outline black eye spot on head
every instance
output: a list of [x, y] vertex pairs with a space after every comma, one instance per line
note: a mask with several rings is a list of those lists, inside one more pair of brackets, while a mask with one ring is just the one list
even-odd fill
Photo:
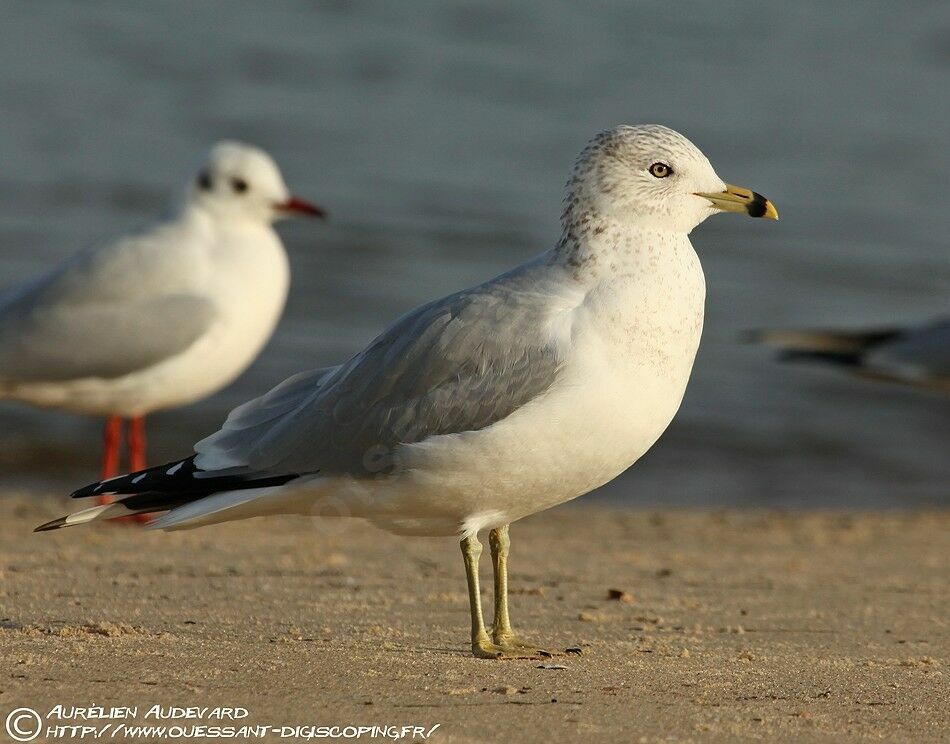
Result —
[[201, 190], [208, 191], [212, 189], [213, 184], [212, 179], [210, 175], [207, 171], [202, 171], [198, 176], [197, 181], [197, 185]]
[[657, 178], [664, 178], [672, 174], [672, 168], [668, 165], [662, 162], [655, 162], [648, 168], [651, 175]]
[[248, 191], [249, 187], [248, 183], [243, 179], [235, 177], [231, 179], [231, 186], [234, 192], [239, 193], [244, 193]]

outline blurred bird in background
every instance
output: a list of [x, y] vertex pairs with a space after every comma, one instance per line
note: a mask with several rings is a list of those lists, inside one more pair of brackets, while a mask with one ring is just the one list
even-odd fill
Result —
[[754, 331], [748, 335], [750, 341], [763, 344], [780, 350], [782, 360], [795, 361], [812, 361], [835, 365], [858, 376], [923, 388], [935, 392], [950, 393], [950, 318], [941, 318], [922, 325], [854, 330], [769, 329]]
[[22, 288], [0, 296], [0, 397], [73, 412], [106, 417], [101, 474], [106, 479], [119, 473], [123, 420], [128, 419], [128, 467], [134, 470], [146, 467], [145, 414], [194, 402], [221, 390], [249, 366], [269, 339], [284, 309], [290, 274], [286, 252], [271, 223], [291, 215], [325, 217], [322, 209], [291, 194], [271, 156], [256, 147], [228, 141], [215, 144], [202, 168], [187, 186], [182, 206], [174, 217], [142, 232], [82, 252], [53, 271]]

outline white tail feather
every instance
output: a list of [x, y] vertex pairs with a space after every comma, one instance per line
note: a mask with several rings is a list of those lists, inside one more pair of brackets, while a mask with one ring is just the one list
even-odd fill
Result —
[[86, 508], [71, 514], [66, 517], [63, 526], [73, 526], [97, 520], [131, 515], [136, 512], [119, 503], [110, 503]]
[[272, 514], [282, 510], [271, 500], [265, 498], [286, 490], [281, 486], [220, 492], [175, 508], [150, 523], [146, 528], [168, 530], [189, 529], [210, 524]]

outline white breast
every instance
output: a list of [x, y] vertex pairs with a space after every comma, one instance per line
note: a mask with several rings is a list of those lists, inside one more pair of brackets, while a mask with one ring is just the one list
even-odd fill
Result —
[[216, 239], [210, 243], [210, 270], [205, 291], [218, 308], [218, 318], [205, 336], [184, 353], [131, 377], [127, 384], [140, 387], [139, 393], [151, 410], [184, 405], [211, 395], [230, 383], [252, 363], [271, 336], [281, 316], [288, 292], [290, 275], [286, 254], [276, 233], [267, 225], [247, 225], [238, 230], [228, 226], [221, 226]]

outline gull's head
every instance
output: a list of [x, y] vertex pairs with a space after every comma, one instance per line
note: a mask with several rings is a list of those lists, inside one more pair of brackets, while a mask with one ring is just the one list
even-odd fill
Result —
[[687, 233], [712, 214], [721, 211], [741, 212], [750, 216], [777, 219], [777, 212], [769, 201], [753, 191], [725, 183], [716, 173], [706, 156], [687, 138], [675, 131], [660, 125], [622, 125], [601, 133], [590, 142], [578, 159], [568, 188], [566, 216], [579, 217], [577, 210], [590, 209], [598, 216], [657, 230]]
[[326, 216], [322, 209], [291, 194], [276, 164], [268, 154], [259, 148], [232, 141], [223, 141], [212, 147], [204, 164], [189, 185], [186, 197], [188, 205], [200, 208], [219, 218], [228, 219], [242, 219], [268, 223], [280, 218], [297, 214], [318, 217]]

